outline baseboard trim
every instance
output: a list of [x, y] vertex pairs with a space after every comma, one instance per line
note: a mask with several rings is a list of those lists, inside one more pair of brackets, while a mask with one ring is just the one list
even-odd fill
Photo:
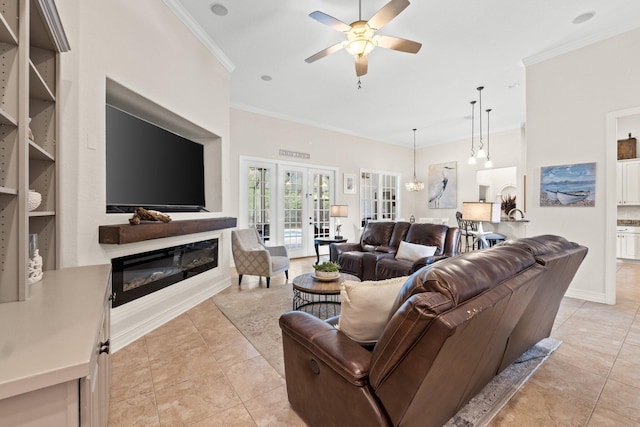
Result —
[[607, 304], [605, 293], [601, 292], [603, 293], [582, 290], [578, 290], [569, 288], [565, 294], [566, 297], [568, 297], [585, 300], [593, 302]]
[[111, 313], [111, 351], [115, 352], [167, 322], [230, 286], [230, 275], [221, 275], [218, 271], [216, 275], [201, 274], [185, 280], [179, 283], [113, 309]]

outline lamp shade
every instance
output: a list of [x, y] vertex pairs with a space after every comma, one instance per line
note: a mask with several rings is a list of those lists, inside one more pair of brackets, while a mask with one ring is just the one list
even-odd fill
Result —
[[462, 216], [463, 220], [477, 221], [484, 222], [499, 223], [501, 214], [501, 203], [468, 202], [463, 202]]
[[330, 208], [330, 213], [331, 217], [348, 217], [348, 205], [331, 205]]

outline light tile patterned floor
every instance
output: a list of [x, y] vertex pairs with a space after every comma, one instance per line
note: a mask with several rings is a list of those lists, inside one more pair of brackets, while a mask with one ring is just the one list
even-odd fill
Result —
[[[112, 358], [112, 374], [110, 426], [305, 426], [289, 407], [283, 378], [228, 320], [210, 299], [114, 354]], [[611, 306], [567, 298], [562, 302], [552, 336], [564, 342], [560, 347], [492, 421], [491, 426], [640, 426], [640, 265], [618, 263], [617, 268], [617, 305]], [[292, 261], [290, 277], [310, 271], [310, 258]], [[243, 280], [243, 287], [263, 287], [267, 293], [266, 283], [248, 275]], [[237, 275], [233, 274], [231, 287], [223, 292], [237, 292]], [[285, 278], [281, 275], [272, 279], [272, 287]]]

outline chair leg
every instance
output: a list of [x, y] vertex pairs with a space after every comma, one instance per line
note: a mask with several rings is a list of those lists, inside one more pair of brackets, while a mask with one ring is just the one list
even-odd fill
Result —
[[266, 277], [266, 280], [267, 288], [271, 287], [270, 286], [270, 277]]
[[239, 280], [238, 285], [240, 286], [243, 276], [242, 274], [239, 274]]
[[285, 276], [287, 280], [289, 279], [288, 270], [285, 270]]

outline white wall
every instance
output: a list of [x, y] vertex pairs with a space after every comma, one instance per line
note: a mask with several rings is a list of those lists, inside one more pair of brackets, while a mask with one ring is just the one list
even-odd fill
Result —
[[[427, 175], [429, 165], [453, 161], [457, 161], [457, 201], [455, 209], [434, 209], [428, 207], [428, 193], [424, 191], [417, 194], [415, 204], [415, 217], [442, 217], [449, 218], [449, 225], [456, 225], [455, 211], [462, 211], [462, 201], [478, 201], [478, 188], [476, 182], [476, 172], [484, 169], [484, 160], [478, 160], [475, 165], [468, 165], [468, 159], [470, 154], [471, 138], [430, 147], [419, 150], [418, 155], [418, 163], [421, 165], [419, 175], [425, 181], [425, 185], [428, 189]], [[524, 129], [514, 129], [491, 134], [490, 140], [490, 151], [493, 168], [501, 168], [513, 166], [517, 167], [517, 187], [516, 200], [519, 208], [523, 210], [524, 166], [523, 156], [525, 144]], [[487, 226], [488, 231], [493, 226]], [[476, 145], [478, 140], [476, 135]]]
[[[343, 173], [359, 175], [360, 168], [373, 169], [402, 174], [402, 183], [411, 178], [413, 171], [412, 149], [383, 143], [338, 132], [236, 109], [231, 109], [231, 142], [229, 164], [231, 178], [228, 187], [231, 198], [229, 213], [234, 216], [238, 216], [239, 196], [238, 180], [239, 156], [247, 156], [319, 166], [337, 167], [336, 186], [337, 191], [335, 203], [349, 205], [349, 217], [341, 219], [343, 235], [350, 240], [354, 239], [354, 224], [359, 224], [359, 193], [352, 195], [343, 193]], [[400, 216], [410, 216], [413, 201], [403, 189]], [[280, 149], [311, 154], [309, 159], [302, 159], [279, 156]], [[412, 134], [409, 129], [407, 138], [412, 141]]]
[[[533, 234], [546, 233], [558, 234], [587, 246], [590, 250], [569, 290], [568, 295], [599, 301], [614, 302], [615, 295], [605, 295], [605, 284], [615, 280], [615, 182], [616, 134], [607, 135], [606, 114], [640, 105], [640, 57], [637, 52], [640, 41], [640, 29], [629, 32], [527, 67], [527, 204]], [[596, 162], [597, 177], [595, 207], [590, 208], [568, 207], [540, 207], [539, 200], [540, 167], [545, 166], [580, 163]]]
[[[112, 341], [114, 350], [127, 344], [230, 284], [229, 261], [230, 231], [193, 234], [175, 238], [158, 239], [127, 245], [99, 245], [98, 240], [98, 226], [109, 224], [126, 224], [130, 214], [107, 215], [105, 211], [106, 197], [105, 107], [106, 79], [112, 80], [221, 138], [222, 159], [229, 157], [229, 105], [230, 75], [217, 59], [201, 44], [164, 3], [158, 0], [118, 0], [100, 1], [58, 0], [57, 4], [72, 50], [61, 55], [59, 103], [61, 123], [58, 160], [59, 213], [59, 267], [109, 263], [111, 258], [209, 238], [219, 238], [219, 267], [112, 310]], [[223, 187], [221, 212], [210, 214], [170, 214], [174, 220], [195, 217], [228, 216], [229, 194]], [[222, 182], [228, 181], [227, 162], [222, 162]]]
[[[98, 226], [104, 224], [125, 223], [130, 215], [106, 215], [105, 210], [105, 86], [107, 77], [184, 118], [221, 137], [223, 156], [228, 156], [229, 132], [229, 97], [230, 77], [228, 72], [160, 0], [111, 0], [107, 2], [89, 2], [77, 0], [60, 0], [57, 5], [71, 45], [71, 51], [61, 55], [61, 137], [59, 158], [60, 170], [60, 263], [62, 267], [109, 262], [109, 247], [98, 245]], [[228, 205], [228, 194], [223, 194], [223, 212]], [[172, 214], [173, 219], [180, 219], [182, 215]], [[223, 163], [223, 178], [228, 173]]]

